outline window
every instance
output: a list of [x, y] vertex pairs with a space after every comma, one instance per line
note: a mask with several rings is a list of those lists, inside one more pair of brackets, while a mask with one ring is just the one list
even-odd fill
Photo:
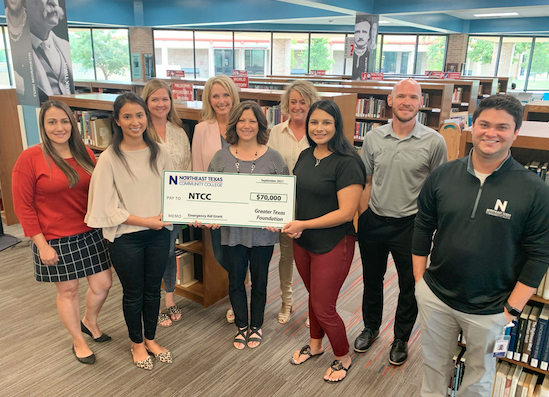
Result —
[[91, 36], [91, 29], [77, 29], [69, 28], [69, 38], [71, 53], [71, 57], [73, 69], [74, 80], [91, 79], [95, 79], [94, 64]]
[[[549, 38], [545, 37], [543, 38], [537, 37], [535, 40], [535, 44], [527, 86], [528, 90], [549, 90]], [[518, 83], [516, 87], [520, 87]]]
[[130, 70], [130, 63], [128, 29], [92, 29], [95, 66], [96, 76], [98, 80], [131, 81]]
[[340, 75], [344, 74], [343, 66], [344, 62], [345, 34], [311, 34], [310, 61], [310, 70], [326, 70], [326, 74], [336, 75]]
[[[162, 78], [167, 76], [167, 70], [184, 70], [186, 77], [194, 78], [194, 60], [193, 37], [193, 31], [158, 30], [153, 30], [155, 54], [156, 72], [156, 76]], [[202, 77], [198, 69], [196, 77]]]
[[465, 70], [464, 75], [481, 76], [494, 76], [497, 56], [499, 48], [500, 37], [475, 37], [471, 36], [469, 38]]
[[416, 35], [383, 35], [383, 48], [381, 68], [381, 72], [389, 74], [414, 74], [414, 62], [417, 37]]
[[273, 66], [272, 64], [273, 75], [307, 74], [309, 70], [308, 65], [309, 35], [306, 33], [273, 33]]
[[0, 33], [2, 33], [2, 37], [0, 37], [0, 85], [11, 85], [11, 81], [9, 73], [8, 60], [8, 54], [7, 50], [4, 45], [5, 43], [9, 43], [9, 37], [7, 36], [8, 32], [6, 27], [2, 27], [0, 30]]
[[415, 73], [423, 75], [426, 70], [439, 71], [444, 71], [444, 63], [446, 51], [446, 46], [447, 40], [446, 36], [419, 36], [418, 47], [418, 52]]
[[234, 68], [233, 61], [233, 32], [215, 32], [195, 31], [195, 49], [196, 59], [197, 77], [205, 78], [209, 78], [220, 74], [231, 75]]
[[234, 32], [234, 52], [235, 56], [234, 69], [248, 71], [248, 75], [263, 76], [270, 74], [271, 52], [271, 33], [257, 32]]

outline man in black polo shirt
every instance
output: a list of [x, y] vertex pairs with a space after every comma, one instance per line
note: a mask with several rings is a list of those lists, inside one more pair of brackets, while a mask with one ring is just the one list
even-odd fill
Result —
[[[472, 141], [474, 146], [469, 155], [439, 167], [428, 177], [418, 199], [418, 213], [416, 217], [412, 248], [416, 293], [422, 330], [422, 345], [424, 356], [424, 374], [421, 396], [446, 396], [452, 362], [459, 331], [463, 330], [467, 345], [467, 366], [460, 389], [460, 396], [490, 396], [495, 372], [494, 344], [503, 331], [503, 327], [519, 314], [543, 278], [549, 263], [549, 189], [536, 174], [527, 170], [511, 157], [510, 148], [517, 136], [522, 122], [522, 105], [517, 99], [506, 95], [496, 95], [481, 101], [473, 116]], [[427, 269], [427, 257], [431, 252], [431, 264]]]

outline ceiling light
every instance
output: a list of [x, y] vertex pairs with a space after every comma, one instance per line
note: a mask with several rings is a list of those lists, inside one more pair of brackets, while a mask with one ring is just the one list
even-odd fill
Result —
[[387, 24], [391, 23], [390, 21], [382, 20], [381, 21], [380, 19], [379, 24]]
[[512, 16], [516, 16], [520, 15], [516, 12], [509, 12], [505, 13], [494, 13], [478, 14], [474, 14], [475, 17], [493, 17]]

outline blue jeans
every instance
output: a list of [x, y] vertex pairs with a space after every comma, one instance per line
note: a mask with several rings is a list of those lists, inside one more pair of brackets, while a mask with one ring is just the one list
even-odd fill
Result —
[[170, 233], [170, 243], [167, 262], [166, 269], [163, 276], [164, 285], [166, 293], [173, 293], [175, 289], [177, 267], [176, 263], [175, 246], [175, 242], [178, 236], [178, 232], [181, 230], [181, 226], [174, 224], [173, 229]]

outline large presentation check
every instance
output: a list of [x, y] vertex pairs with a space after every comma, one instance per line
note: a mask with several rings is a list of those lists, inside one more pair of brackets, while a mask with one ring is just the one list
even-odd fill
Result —
[[189, 171], [164, 171], [163, 183], [162, 220], [166, 222], [179, 223], [198, 222], [234, 226], [257, 227], [273, 226], [280, 227], [294, 219], [295, 199], [295, 176], [283, 175], [265, 175], [197, 172]]

